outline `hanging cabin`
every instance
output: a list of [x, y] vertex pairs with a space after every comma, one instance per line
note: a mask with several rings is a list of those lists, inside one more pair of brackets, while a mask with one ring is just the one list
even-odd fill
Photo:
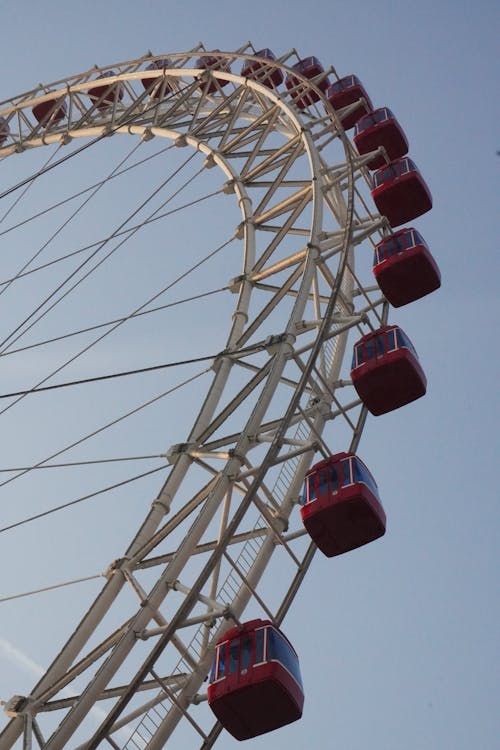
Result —
[[322, 553], [328, 557], [336, 556], [365, 545], [384, 535], [386, 527], [386, 517], [380, 500], [376, 483], [372, 475], [362, 461], [352, 453], [343, 452], [314, 464], [306, 475], [301, 510], [302, 520], [307, 531]]
[[297, 654], [284, 634], [268, 620], [255, 619], [227, 631], [217, 643], [215, 656], [209, 680], [208, 693], [208, 702], [212, 710], [225, 729], [238, 740], [248, 739], [274, 730], [297, 720], [301, 717], [304, 700], [304, 696]]
[[439, 288], [441, 284], [441, 275], [438, 266], [427, 245], [418, 231], [413, 228], [405, 228], [383, 238], [376, 246], [374, 251], [373, 272], [380, 288], [389, 303], [395, 307], [400, 307], [423, 297]]
[[[112, 84], [101, 84], [93, 87], [88, 90], [88, 94], [93, 103], [98, 110], [102, 111], [112, 106], [117, 102], [123, 100], [124, 91], [123, 87], [120, 83], [116, 82]], [[95, 81], [104, 80], [117, 75], [115, 71], [110, 70], [105, 72], [97, 77]]]
[[353, 384], [361, 400], [372, 414], [377, 416], [399, 408], [425, 395], [427, 381], [412, 343], [398, 325], [387, 325], [365, 335], [354, 346], [351, 374]]
[[432, 198], [429, 190], [420, 173], [412, 160], [407, 157], [396, 160], [374, 172], [373, 181], [372, 197], [379, 213], [386, 217], [393, 227], [406, 223], [429, 211], [432, 207]]
[[[197, 59], [194, 67], [204, 70], [215, 70], [219, 71], [230, 72], [230, 62], [225, 58], [218, 55], [212, 55], [208, 56], [203, 56]], [[210, 94], [227, 85], [230, 81], [225, 79], [211, 78], [210, 82], [206, 91]], [[201, 78], [200, 85], [201, 88], [205, 88], [206, 84], [206, 80]]]
[[[145, 90], [149, 92], [150, 97], [157, 99], [162, 98], [172, 89], [164, 75], [161, 77], [146, 77], [141, 79], [141, 82]], [[165, 70], [172, 66], [172, 61], [166, 57], [165, 59], [153, 60], [145, 69], [145, 71]]]
[[59, 98], [42, 102], [36, 105], [32, 109], [32, 113], [39, 124], [45, 125], [49, 123], [56, 123], [62, 120], [66, 117], [66, 105], [63, 99]]
[[[356, 123], [353, 138], [354, 143], [359, 154], [364, 156], [382, 146], [386, 151], [389, 163], [406, 155], [409, 149], [409, 144], [406, 136], [397, 119], [389, 108], [384, 107], [375, 110], [363, 117]], [[377, 155], [367, 165], [371, 170], [383, 167], [387, 162], [383, 155]]]
[[[283, 72], [278, 68], [256, 60], [249, 60], [244, 63], [241, 72], [241, 76], [258, 82], [271, 89], [280, 85], [283, 81]], [[270, 48], [265, 48], [255, 53], [255, 56], [263, 60], [272, 62], [276, 60], [276, 57]]]
[[[301, 82], [295, 75], [289, 74], [285, 80], [285, 85], [288, 90], [292, 90], [291, 96], [296, 106], [301, 110], [320, 100], [320, 95], [306, 84]], [[291, 68], [293, 70], [305, 77], [312, 80], [324, 74], [324, 69], [318, 58], [313, 56], [301, 59]], [[326, 92], [328, 85], [328, 81], [326, 75], [319, 81], [314, 83], [322, 92]]]
[[[348, 130], [355, 126], [359, 119], [372, 110], [373, 106], [371, 101], [364, 87], [359, 79], [354, 75], [349, 75], [331, 84], [326, 91], [326, 97], [331, 105], [339, 114], [344, 130]], [[358, 106], [348, 113], [342, 115], [342, 109], [357, 102], [362, 99]]]

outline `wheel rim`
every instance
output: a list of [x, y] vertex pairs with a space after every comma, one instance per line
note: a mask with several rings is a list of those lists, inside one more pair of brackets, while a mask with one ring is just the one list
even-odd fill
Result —
[[[174, 68], [147, 71], [148, 77], [172, 88], [167, 98], [149, 96], [159, 88], [141, 89], [145, 59], [117, 65], [106, 83], [123, 87], [125, 94], [102, 111], [85, 95], [91, 82], [107, 68], [51, 85], [51, 94], [24, 96], [0, 110], [0, 115], [10, 126], [10, 137], [0, 146], [0, 156], [48, 143], [68, 143], [79, 137], [100, 138], [126, 133], [145, 139], [164, 137], [205, 154], [207, 168], [216, 165], [225, 174], [227, 193], [233, 192], [241, 208], [242, 270], [233, 283], [238, 298], [225, 348], [214, 361], [215, 376], [190, 434], [168, 452], [172, 468], [152, 508], [122, 560], [113, 569], [105, 588], [32, 694], [36, 711], [41, 712], [75, 676], [69, 668], [126, 583], [150, 604], [128, 614], [125, 636], [115, 643], [86, 692], [64, 718], [46, 747], [62, 747], [134, 648], [139, 631], [152, 646], [89, 746], [122, 727], [124, 709], [139, 693], [164, 651], [179, 650], [179, 634], [190, 621], [193, 635], [172, 670], [173, 690], [162, 680], [163, 696], [150, 699], [164, 712], [148, 739], [150, 748], [161, 747], [182, 718], [199, 729], [193, 697], [199, 690], [210, 665], [214, 644], [225, 627], [224, 616], [238, 620], [248, 605], [266, 608], [279, 624], [289, 607], [312, 557], [314, 547], [302, 544], [297, 553], [293, 547], [300, 531], [293, 514], [303, 477], [322, 439], [323, 426], [337, 418], [346, 424], [351, 451], [358, 445], [366, 414], [341, 378], [349, 332], [365, 325], [373, 327], [387, 318], [387, 306], [354, 278], [354, 249], [384, 228], [384, 221], [370, 213], [356, 184], [365, 178], [363, 159], [356, 159], [335, 115], [322, 96], [315, 108], [299, 113], [290, 100], [261, 85], [225, 71], [213, 71], [200, 91], [200, 69], [191, 67], [194, 52], [170, 56]], [[267, 602], [259, 593], [260, 582], [278, 547], [287, 561], [289, 582], [277, 600]], [[56, 116], [42, 128], [30, 114], [32, 108], [52, 97], [57, 103], [65, 92], [67, 119]], [[195, 488], [182, 504], [175, 498], [191, 470], [196, 472]], [[21, 715], [3, 732], [7, 742], [24, 731]], [[217, 54], [239, 67], [252, 56], [241, 52]], [[165, 619], [160, 610], [178, 592], [182, 602]], [[343, 159], [329, 164], [328, 147], [340, 141]], [[227, 388], [235, 370], [250, 372], [239, 387]], [[160, 568], [156, 581], [140, 582], [141, 571]], [[165, 543], [190, 529], [173, 550], [166, 550]], [[219, 523], [219, 544], [203, 549], [214, 540], [213, 522]], [[187, 574], [190, 564], [205, 554], [206, 561]], [[243, 414], [240, 431], [226, 427]], [[243, 498], [236, 509], [230, 497], [239, 493]], [[290, 237], [304, 239], [290, 251]], [[213, 78], [216, 91], [206, 93]], [[265, 300], [251, 307], [258, 294]], [[282, 61], [279, 65], [285, 73], [291, 69]], [[276, 328], [277, 311], [284, 323]], [[140, 716], [137, 706], [127, 716]], [[163, 518], [172, 509], [172, 521]]]

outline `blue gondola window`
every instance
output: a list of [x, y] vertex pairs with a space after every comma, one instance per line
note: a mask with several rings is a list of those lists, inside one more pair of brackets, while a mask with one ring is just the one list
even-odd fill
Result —
[[315, 500], [316, 496], [316, 492], [315, 488], [314, 477], [310, 476], [308, 480], [309, 494], [309, 501]]
[[330, 468], [330, 488], [332, 492], [337, 492], [339, 485], [339, 480], [337, 467], [333, 464]]
[[355, 368], [361, 364], [363, 362], [361, 350], [361, 347], [357, 346], [355, 346], [353, 350], [353, 355], [351, 365], [351, 370]]
[[265, 661], [264, 648], [264, 638], [265, 628], [260, 628], [256, 630], [256, 645], [255, 664], [261, 663]]
[[233, 673], [238, 671], [239, 665], [239, 657], [240, 643], [239, 639], [232, 641], [229, 650], [229, 673]]
[[353, 483], [352, 482], [351, 457], [346, 459], [342, 460], [341, 464], [342, 466], [342, 476], [343, 474], [342, 482], [342, 486], [347, 486]]
[[395, 333], [397, 338], [398, 348], [406, 348], [410, 351], [417, 357], [417, 353], [412, 343], [406, 335], [401, 329], [397, 329]]
[[354, 469], [353, 473], [354, 481], [364, 483], [373, 493], [377, 498], [379, 497], [378, 488], [375, 481], [373, 477], [364, 464], [356, 457], [351, 459], [353, 463]]
[[392, 112], [389, 108], [381, 108], [375, 112], [364, 117], [356, 123], [354, 134], [355, 136], [377, 124], [385, 121], [391, 118], [395, 118]]
[[421, 245], [426, 245], [426, 244], [419, 232], [413, 229], [412, 233], [413, 237], [413, 241], [412, 246]]
[[290, 645], [277, 631], [272, 628], [267, 628], [268, 647], [267, 652], [267, 661], [279, 661], [290, 673], [302, 688], [302, 681], [297, 657]]
[[308, 477], [304, 486], [303, 494], [301, 500], [301, 504], [304, 505], [309, 502], [313, 501], [316, 497], [314, 482], [314, 476], [312, 475]]
[[227, 642], [224, 642], [217, 647], [215, 658], [212, 667], [210, 675], [209, 682], [212, 683], [215, 681], [224, 677], [225, 657], [225, 653]]
[[384, 355], [385, 351], [385, 346], [384, 337], [383, 335], [379, 335], [376, 340], [377, 346], [377, 357], [381, 357]]
[[240, 670], [247, 669], [250, 665], [251, 661], [252, 641], [251, 637], [245, 636], [242, 640], [241, 646], [240, 665]]
[[325, 469], [319, 472], [318, 494], [321, 496], [325, 494], [328, 490], [328, 477], [327, 470]]

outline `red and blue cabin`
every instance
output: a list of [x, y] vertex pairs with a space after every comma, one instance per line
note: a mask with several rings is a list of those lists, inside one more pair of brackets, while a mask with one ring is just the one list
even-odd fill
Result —
[[286, 637], [271, 621], [255, 619], [227, 631], [218, 642], [208, 685], [208, 703], [219, 721], [232, 736], [239, 740], [248, 739], [274, 730], [299, 719], [302, 714], [304, 695], [297, 654]]
[[395, 410], [425, 395], [427, 382], [413, 345], [402, 329], [396, 325], [388, 325], [366, 334], [354, 346], [351, 374], [353, 384], [361, 400], [371, 413], [376, 416]]
[[328, 88], [326, 94], [328, 101], [335, 110], [339, 111], [348, 106], [353, 104], [361, 99], [365, 99], [355, 109], [344, 115], [340, 114], [341, 121], [345, 130], [351, 129], [358, 121], [362, 117], [373, 109], [372, 103], [364, 87], [356, 75], [349, 75], [331, 84]]
[[60, 96], [59, 99], [54, 99], [42, 102], [34, 106], [32, 110], [33, 115], [40, 124], [45, 125], [49, 123], [49, 122], [54, 123], [61, 121], [66, 117], [66, 105], [63, 98], [62, 100]]
[[[149, 95], [153, 98], [161, 98], [165, 96], [166, 92], [171, 90], [171, 87], [164, 76], [160, 77], [146, 77], [140, 80], [145, 90], [149, 91]], [[172, 61], [167, 58], [152, 61], [145, 69], [145, 71], [149, 71], [164, 70], [172, 66]]]
[[[211, 55], [199, 57], [195, 64], [196, 67], [203, 70], [210, 70], [230, 72], [230, 64], [229, 60], [222, 56], [218, 55]], [[230, 81], [226, 79], [212, 78], [206, 90], [209, 94], [216, 92], [220, 88], [226, 86]], [[200, 85], [204, 88], [206, 84], [204, 80], [203, 80]]]
[[[241, 76], [254, 80], [264, 85], [269, 88], [275, 88], [283, 82], [283, 76], [282, 71], [278, 68], [258, 60], [247, 60], [243, 66], [241, 72]], [[254, 55], [264, 61], [272, 62], [276, 60], [276, 56], [268, 47], [255, 53]]]
[[[300, 110], [320, 100], [320, 95], [291, 73], [285, 78], [285, 85], [287, 89], [291, 90], [291, 96], [295, 104]], [[291, 68], [306, 78], [313, 80], [324, 74], [324, 67], [315, 55], [301, 59]], [[328, 85], [328, 81], [325, 75], [321, 80], [315, 81], [315, 84], [320, 91], [326, 92]]]
[[395, 227], [408, 222], [429, 211], [432, 207], [432, 198], [429, 190], [414, 162], [408, 156], [393, 161], [374, 172], [372, 195], [375, 204], [379, 212], [387, 218], [391, 226]]
[[301, 510], [302, 520], [307, 531], [320, 550], [327, 557], [337, 556], [367, 544], [384, 535], [386, 528], [386, 516], [380, 501], [377, 485], [373, 477], [365, 465], [355, 454], [342, 452], [316, 463], [306, 475]]
[[406, 136], [397, 119], [389, 108], [384, 107], [375, 110], [363, 117], [356, 123], [353, 138], [354, 143], [359, 154], [364, 156], [382, 146], [386, 150], [388, 161], [381, 155], [374, 157], [367, 165], [371, 170], [380, 168], [389, 161], [393, 161], [406, 155], [410, 147]]
[[[123, 99], [124, 92], [123, 87], [120, 83], [116, 82], [111, 84], [104, 83], [93, 87], [88, 90], [88, 95], [98, 110], [105, 110]], [[115, 71], [110, 70], [105, 72], [97, 77], [96, 81], [104, 80], [117, 75]]]
[[423, 297], [439, 288], [441, 284], [441, 276], [439, 268], [426, 243], [418, 231], [410, 227], [402, 229], [383, 238], [376, 246], [374, 251], [373, 272], [380, 288], [389, 303], [395, 307], [400, 307]]

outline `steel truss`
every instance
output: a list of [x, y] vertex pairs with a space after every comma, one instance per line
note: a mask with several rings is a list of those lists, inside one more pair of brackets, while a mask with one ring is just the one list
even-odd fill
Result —
[[[329, 453], [322, 434], [325, 426], [335, 424], [340, 443], [336, 449], [357, 449], [366, 414], [344, 373], [348, 338], [385, 323], [388, 309], [378, 290], [359, 281], [354, 270], [356, 251], [384, 232], [384, 220], [371, 212], [366, 199], [366, 160], [355, 155], [338, 119], [322, 96], [318, 104], [300, 113], [287, 92], [279, 94], [257, 82], [226, 71], [202, 71], [193, 66], [195, 57], [210, 54], [201, 46], [186, 53], [171, 55], [168, 68], [144, 71], [152, 56], [112, 66], [115, 75], [106, 79], [107, 86], [123, 86], [124, 96], [102, 112], [87, 96], [91, 80], [112, 68], [95, 69], [0, 104], [0, 115], [10, 124], [10, 136], [0, 149], [0, 157], [46, 144], [129, 134], [142, 139], [169, 138], [180, 148], [192, 148], [204, 154], [206, 170], [216, 167], [223, 173], [224, 191], [239, 203], [242, 223], [234, 230], [243, 247], [241, 274], [230, 282], [236, 301], [225, 349], [214, 359], [212, 383], [189, 435], [169, 450], [169, 473], [124, 556], [109, 565], [104, 588], [29, 697], [14, 697], [5, 708], [12, 718], [0, 736], [0, 749], [11, 748], [21, 736], [24, 748], [100, 747], [162, 749], [180, 726], [204, 750], [213, 746], [220, 731], [206, 705], [204, 685], [213, 657], [215, 643], [227, 626], [260, 614], [281, 624], [310, 565], [315, 549], [303, 531], [297, 507], [304, 476], [316, 452]], [[64, 97], [66, 117], [38, 123], [30, 112], [35, 104], [54, 100], [54, 111]], [[255, 53], [249, 44], [234, 53], [216, 52], [236, 70]], [[87, 719], [95, 704], [104, 707], [105, 717], [98, 729]], [[286, 75], [297, 56], [293, 50], [276, 63]], [[87, 688], [67, 698], [76, 678], [85, 681]], [[96, 632], [103, 633], [97, 645], [86, 645]], [[119, 738], [127, 726], [131, 737], [124, 745]], [[134, 592], [125, 599], [128, 609], [123, 617], [123, 591]], [[150, 78], [152, 88], [144, 89], [142, 79]], [[59, 724], [49, 722], [55, 711]]]

